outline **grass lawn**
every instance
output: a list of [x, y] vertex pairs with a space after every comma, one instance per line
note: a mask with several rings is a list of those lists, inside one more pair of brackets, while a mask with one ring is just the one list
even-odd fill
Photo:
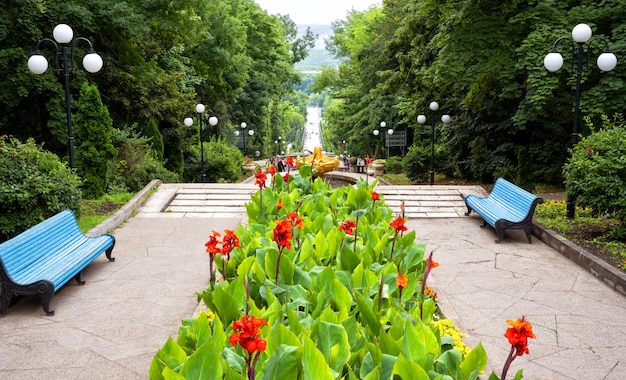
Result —
[[130, 193], [120, 193], [122, 194], [107, 195], [95, 200], [89, 200], [85, 199], [81, 200], [81, 212], [78, 221], [79, 226], [83, 232], [85, 232], [96, 226], [113, 214], [131, 199], [136, 194]]

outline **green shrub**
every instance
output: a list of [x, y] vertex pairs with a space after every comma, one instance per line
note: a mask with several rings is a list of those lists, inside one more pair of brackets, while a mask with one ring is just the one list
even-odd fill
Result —
[[78, 216], [80, 209], [80, 180], [57, 156], [44, 150], [31, 139], [23, 143], [16, 139], [0, 136], [0, 240], [4, 241], [15, 236], [25, 230], [67, 208], [72, 209]]
[[415, 181], [422, 181], [428, 178], [429, 165], [430, 161], [430, 152], [422, 146], [414, 145], [409, 148], [407, 153], [405, 156], [403, 163], [404, 170], [408, 178]]
[[[220, 138], [211, 137], [210, 141], [204, 143], [204, 165], [206, 177], [206, 182], [212, 183], [219, 182], [233, 182], [238, 181], [241, 176], [242, 172], [241, 164], [244, 159], [239, 149]], [[183, 179], [187, 182], [201, 182], [201, 161], [200, 146], [194, 144], [186, 153]]]
[[398, 156], [391, 156], [386, 160], [385, 165], [385, 172], [391, 174], [396, 174], [403, 173], [403, 165], [402, 158]]
[[115, 129], [112, 138], [113, 144], [116, 148], [118, 152], [117, 158], [114, 162], [112, 172], [114, 173], [109, 184], [108, 193], [118, 193], [127, 191], [136, 192], [140, 190], [148, 184], [152, 179], [159, 179], [167, 183], [174, 183], [179, 182], [179, 176], [165, 168], [163, 164], [155, 156], [155, 152], [151, 147], [149, 139], [129, 130], [123, 130]]
[[76, 158], [76, 170], [83, 180], [82, 191], [85, 198], [94, 199], [106, 194], [109, 179], [108, 162], [114, 158], [117, 153], [111, 142], [112, 128], [112, 120], [107, 109], [103, 104], [99, 92], [95, 86], [84, 83], [81, 89], [75, 120]]
[[621, 115], [616, 115], [612, 121], [603, 115], [603, 127], [597, 131], [590, 125], [592, 132], [589, 136], [583, 137], [573, 149], [572, 156], [564, 167], [564, 171], [566, 190], [578, 206], [590, 208], [595, 215], [610, 215], [621, 221], [621, 226], [618, 230], [622, 239], [626, 236], [626, 132]]

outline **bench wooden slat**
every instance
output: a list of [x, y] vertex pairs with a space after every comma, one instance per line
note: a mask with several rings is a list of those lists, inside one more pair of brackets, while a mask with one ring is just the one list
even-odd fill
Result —
[[0, 314], [4, 314], [10, 303], [13, 296], [21, 295], [40, 294], [43, 310], [49, 315], [55, 313], [47, 308], [53, 294], [73, 277], [81, 284], [80, 277], [81, 271], [103, 253], [112, 261], [111, 252], [115, 244], [115, 238], [109, 234], [105, 234], [93, 237], [83, 234], [79, 227], [74, 214], [71, 210], [65, 210], [31, 228], [10, 240], [0, 244], [0, 278], [2, 289], [2, 305], [0, 309]]
[[505, 229], [510, 228], [517, 228], [525, 231], [529, 243], [531, 243], [531, 231], [532, 219], [536, 205], [543, 202], [542, 198], [538, 197], [527, 191], [502, 178], [498, 178], [495, 183], [491, 193], [486, 197], [480, 197], [473, 195], [467, 195], [464, 200], [468, 209], [466, 216], [474, 211], [482, 217], [484, 226], [488, 224], [495, 228], [498, 238], [495, 242], [500, 242], [503, 238]]

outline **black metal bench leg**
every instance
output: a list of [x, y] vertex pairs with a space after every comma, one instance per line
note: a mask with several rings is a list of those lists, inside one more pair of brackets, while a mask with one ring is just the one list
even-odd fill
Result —
[[7, 290], [3, 289], [2, 294], [2, 301], [0, 309], [0, 315], [4, 316], [9, 306], [12, 299], [12, 293]]
[[38, 282], [37, 287], [38, 285], [38, 292], [41, 300], [41, 304], [43, 309], [47, 316], [52, 316], [55, 314], [54, 310], [49, 310], [49, 305], [54, 294], [54, 285], [48, 281], [44, 280]]
[[80, 285], [84, 285], [85, 283], [84, 279], [83, 281], [81, 275], [82, 271], [77, 274], [76, 274], [74, 278], [75, 278], [76, 282]]
[[115, 245], [115, 241], [112, 246], [106, 250], [106, 256], [109, 261], [114, 261], [115, 259], [116, 258], [112, 257], [112, 251]]
[[497, 235], [497, 239], [495, 241], [496, 243], [500, 243], [503, 240], [504, 236], [505, 229], [498, 225], [498, 222], [496, 222], [496, 226], [494, 227]]
[[532, 235], [532, 228], [529, 226], [525, 226], [523, 229], [525, 233], [528, 240], [529, 245], [530, 244], [532, 243], [531, 239]]

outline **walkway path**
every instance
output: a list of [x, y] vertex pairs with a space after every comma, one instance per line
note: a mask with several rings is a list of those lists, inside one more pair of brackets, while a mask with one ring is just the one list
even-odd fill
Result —
[[[84, 271], [85, 286], [69, 283], [58, 292], [51, 303], [57, 314], [52, 317], [45, 316], [35, 296], [15, 301], [0, 322], [0, 379], [146, 379], [152, 357], [171, 335], [175, 337], [181, 319], [191, 316], [196, 311], [195, 293], [207, 286], [208, 264], [204, 244], [212, 230], [234, 229], [246, 219], [241, 205], [255, 189], [250, 184], [232, 185], [181, 185], [163, 185], [138, 209], [138, 213], [116, 228], [118, 222], [101, 228], [114, 228], [117, 243], [113, 252], [115, 263], [101, 257]], [[472, 346], [481, 340], [490, 358], [485, 379], [493, 368], [498, 375], [509, 347], [503, 335], [506, 328], [505, 320], [525, 315], [533, 324], [537, 339], [530, 342], [531, 354], [514, 360], [513, 371], [523, 367], [526, 379], [622, 379], [626, 369], [626, 298], [615, 291], [538, 239], [528, 244], [522, 231], [507, 231], [504, 242], [495, 245], [493, 230], [480, 228], [478, 216], [464, 217], [457, 197], [468, 192], [483, 192], [479, 187], [413, 187], [414, 194], [407, 193], [406, 189], [379, 186], [390, 205], [403, 199], [415, 209], [407, 224], [440, 264], [432, 273], [428, 283], [438, 292], [441, 309], [466, 335], [466, 342]]]

